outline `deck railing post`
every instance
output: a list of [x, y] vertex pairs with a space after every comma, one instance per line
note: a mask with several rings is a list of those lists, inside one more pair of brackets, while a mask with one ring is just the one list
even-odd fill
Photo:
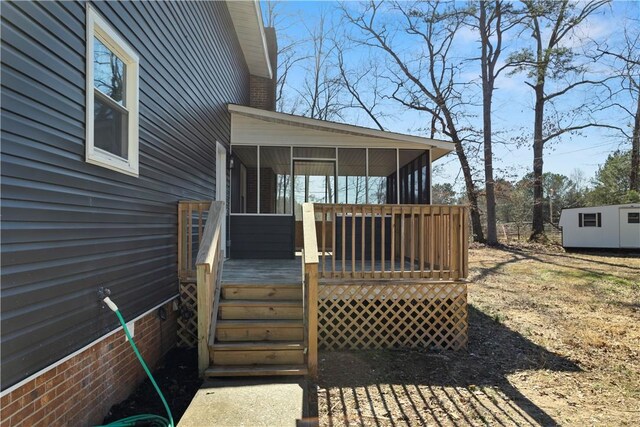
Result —
[[208, 342], [211, 308], [209, 302], [210, 302], [211, 284], [210, 284], [212, 275], [209, 269], [209, 264], [201, 264], [197, 266], [197, 331], [198, 369], [201, 376], [209, 365], [209, 357]]
[[462, 245], [463, 243], [462, 252], [462, 278], [468, 278], [468, 252], [469, 234], [468, 221], [469, 209], [465, 206], [462, 211]]
[[460, 276], [459, 252], [460, 244], [460, 239], [459, 218], [460, 210], [458, 207], [454, 207], [451, 211], [450, 217], [451, 237], [450, 248], [451, 254], [450, 261], [451, 279], [457, 280]]
[[[302, 257], [303, 267], [304, 291], [305, 344], [307, 344], [307, 364], [308, 374], [315, 380], [318, 374], [318, 263], [319, 259], [318, 254], [318, 246], [314, 211], [314, 207], [312, 203], [304, 203], [302, 208], [303, 214], [303, 246]], [[345, 216], [343, 215], [342, 221], [343, 233], [345, 225]], [[343, 240], [343, 258], [344, 256], [344, 238]], [[343, 275], [344, 273], [344, 261], [343, 263]]]
[[179, 279], [184, 279], [184, 267], [183, 246], [184, 248], [183, 240], [185, 236], [185, 233], [183, 221], [183, 209], [182, 202], [178, 202], [178, 207], [177, 219], [178, 233], [177, 237], [178, 251], [177, 255], [178, 261], [178, 275]]
[[305, 264], [305, 278], [306, 290], [308, 291], [307, 298], [307, 305], [308, 309], [307, 314], [308, 323], [307, 354], [308, 370], [309, 374], [313, 379], [317, 379], [318, 375], [318, 263]]

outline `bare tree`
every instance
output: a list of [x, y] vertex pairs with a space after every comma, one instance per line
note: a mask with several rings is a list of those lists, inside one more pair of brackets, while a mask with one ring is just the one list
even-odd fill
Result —
[[610, 91], [607, 97], [605, 109], [614, 107], [622, 111], [631, 119], [631, 134], [624, 128], [620, 129], [623, 135], [631, 140], [631, 148], [630, 189], [640, 193], [640, 19], [630, 19], [626, 23], [623, 28], [622, 41], [618, 49], [610, 47], [605, 43], [598, 46], [597, 50], [600, 57], [608, 59], [610, 70], [618, 76], [609, 87]]
[[[581, 86], [602, 84], [605, 80], [589, 80], [586, 66], [579, 63], [576, 50], [571, 48], [569, 42], [576, 28], [583, 24], [588, 17], [610, 1], [600, 0], [579, 3], [566, 0], [559, 1], [539, 0], [523, 0], [526, 14], [525, 24], [533, 39], [534, 49], [525, 48], [510, 55], [509, 61], [515, 72], [526, 72], [529, 81], [524, 81], [535, 93], [534, 116], [533, 151], [534, 196], [531, 240], [545, 239], [543, 209], [544, 205], [542, 180], [543, 172], [543, 159], [545, 144], [562, 135], [595, 126], [604, 126], [589, 120], [581, 121], [579, 114], [584, 108], [576, 108], [567, 124], [562, 119], [562, 114], [556, 112], [555, 117], [544, 109], [552, 110], [554, 101]], [[552, 81], [556, 82], [556, 88], [550, 93], [546, 85]]]
[[385, 130], [381, 122], [382, 117], [389, 116], [378, 109], [383, 96], [380, 82], [382, 77], [378, 67], [379, 63], [376, 61], [371, 61], [367, 64], [361, 65], [355, 69], [349, 69], [345, 62], [344, 55], [348, 52], [344, 45], [345, 36], [342, 41], [338, 40], [335, 41], [337, 56], [337, 64], [342, 86], [352, 96], [347, 101], [345, 107], [359, 109], [363, 111], [373, 122], [381, 130]]
[[336, 47], [331, 38], [334, 28], [328, 17], [327, 9], [322, 9], [315, 27], [306, 27], [310, 37], [306, 44], [309, 51], [307, 58], [303, 60], [302, 65], [305, 71], [305, 77], [301, 88], [296, 90], [299, 96], [302, 110], [301, 114], [308, 117], [324, 120], [342, 118], [340, 113], [343, 108], [340, 98], [342, 93], [340, 80], [335, 63]]
[[[455, 112], [464, 103], [460, 91], [463, 85], [456, 81], [459, 71], [459, 62], [451, 59], [451, 50], [455, 36], [463, 24], [463, 15], [453, 8], [453, 3], [435, 1], [410, 3], [398, 2], [393, 3], [369, 1], [361, 7], [350, 9], [347, 4], [342, 4], [341, 8], [345, 19], [359, 30], [362, 36], [356, 40], [359, 44], [383, 51], [389, 62], [390, 81], [395, 85], [391, 98], [408, 108], [429, 113], [432, 117], [432, 133], [443, 133], [455, 143], [456, 152], [461, 165], [466, 187], [466, 194], [471, 207], [471, 219], [474, 237], [478, 241], [485, 241], [478, 206], [478, 194], [464, 144], [465, 140], [459, 129], [460, 114]], [[419, 39], [415, 46], [424, 46], [423, 51], [402, 52], [394, 42], [395, 37], [398, 33]], [[400, 19], [397, 28], [380, 21], [378, 11], [388, 6]]]
[[496, 202], [494, 186], [492, 130], [492, 102], [496, 79], [509, 65], [498, 66], [503, 49], [504, 33], [514, 28], [520, 22], [521, 17], [512, 4], [501, 0], [489, 1], [481, 0], [473, 3], [468, 12], [471, 18], [470, 26], [479, 32], [481, 52], [480, 60], [482, 89], [482, 99], [483, 143], [487, 231], [487, 243], [491, 245], [497, 244], [496, 211]]
[[280, 112], [295, 113], [299, 106], [299, 100], [295, 98], [291, 100], [287, 98], [285, 89], [291, 72], [297, 65], [309, 57], [302, 55], [298, 52], [303, 40], [298, 40], [284, 45], [278, 49], [278, 71], [276, 85], [276, 110]]
[[[300, 21], [301, 17], [282, 13], [280, 1], [267, 0], [265, 12], [265, 25], [275, 27], [278, 32], [278, 69], [276, 87], [276, 110], [323, 120], [341, 118], [342, 102], [342, 85], [336, 62], [336, 48], [332, 35], [334, 30], [328, 9], [323, 8], [314, 24], [310, 25], [303, 21], [308, 36], [291, 38], [286, 30], [296, 22]], [[296, 72], [302, 70], [304, 77], [301, 84], [290, 85], [289, 79]]]
[[303, 61], [307, 60], [310, 57], [305, 53], [301, 52], [304, 44], [307, 40], [303, 38], [293, 38], [287, 35], [287, 31], [296, 20], [296, 17], [289, 14], [284, 14], [280, 11], [282, 2], [270, 0], [267, 0], [264, 16], [265, 26], [275, 28], [278, 39], [278, 53], [277, 51], [278, 64], [275, 101], [276, 105], [276, 111], [282, 112], [293, 113], [299, 108], [299, 99], [288, 97], [286, 87], [290, 75], [295, 68]]

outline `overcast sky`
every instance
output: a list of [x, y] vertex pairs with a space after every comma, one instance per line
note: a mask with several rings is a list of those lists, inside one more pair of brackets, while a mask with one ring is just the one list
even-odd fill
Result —
[[[497, 82], [493, 108], [494, 126], [498, 139], [506, 142], [495, 147], [495, 165], [498, 177], [504, 174], [521, 176], [531, 170], [532, 152], [529, 146], [518, 146], [511, 140], [518, 135], [531, 135], [533, 120], [533, 91], [523, 83], [524, 75], [510, 76], [503, 73]], [[616, 132], [600, 129], [587, 129], [580, 134], [558, 139], [545, 150], [545, 171], [571, 175], [575, 169], [581, 169], [587, 179], [591, 178], [597, 169], [605, 160], [608, 154], [619, 148], [628, 149], [631, 143]], [[334, 35], [350, 29], [341, 22], [337, 2], [309, 2], [282, 2], [278, 4], [280, 18], [277, 30], [280, 44], [307, 38], [311, 29], [317, 26], [318, 17], [324, 10], [335, 29]], [[620, 41], [621, 28], [628, 17], [640, 19], [640, 2], [629, 2], [617, 1], [590, 18], [570, 42], [571, 47], [581, 49], [589, 38], [606, 42], [614, 48]], [[393, 115], [382, 122], [387, 130], [426, 136], [421, 130], [429, 120], [426, 114], [404, 109], [394, 103], [388, 103], [387, 110]], [[456, 55], [462, 60], [477, 55], [478, 49], [477, 35], [470, 29], [462, 32], [456, 42]], [[438, 161], [440, 173], [434, 177], [434, 182], [450, 182], [458, 177], [457, 185], [462, 185], [457, 158], [452, 155]], [[291, 72], [287, 95], [295, 98], [295, 88], [300, 88], [306, 72], [302, 65]], [[559, 111], [571, 111], [573, 105], [590, 96], [589, 91], [577, 91], [570, 97], [565, 98], [559, 107]], [[347, 56], [348, 66], [358, 67], [370, 60], [368, 52], [356, 49]], [[345, 114], [344, 121], [354, 124], [375, 127], [369, 118], [355, 110]], [[460, 77], [469, 82], [478, 80], [480, 71], [477, 62], [467, 62]], [[415, 39], [400, 35], [398, 45], [408, 54], [413, 54], [420, 49]], [[506, 51], [514, 50], [530, 42], [525, 34], [519, 38], [513, 33], [505, 42]], [[620, 113], [610, 111], [600, 120], [627, 127], [631, 122]], [[479, 108], [471, 108], [469, 122], [481, 129]], [[471, 90], [468, 96], [476, 102], [480, 101], [479, 94]], [[392, 24], [394, 17], [388, 14], [381, 17]], [[348, 7], [358, 7], [357, 3], [349, 2]], [[302, 45], [301, 52], [307, 51], [310, 47]]]

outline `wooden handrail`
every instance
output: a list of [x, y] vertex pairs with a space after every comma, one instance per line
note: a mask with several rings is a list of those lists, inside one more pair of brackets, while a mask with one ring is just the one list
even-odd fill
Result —
[[196, 259], [196, 265], [210, 264], [216, 254], [218, 247], [224, 210], [224, 201], [213, 201], [210, 205], [209, 213], [202, 236], [198, 253]]
[[220, 289], [220, 281], [222, 269], [222, 254], [221, 229], [224, 219], [225, 203], [221, 201], [210, 202], [209, 213], [201, 236], [199, 248], [196, 259], [197, 297], [197, 322], [198, 330], [197, 334], [198, 364], [199, 372], [201, 376], [209, 366], [209, 346], [211, 332], [215, 330], [215, 315], [219, 299]]
[[312, 203], [304, 203], [302, 208], [303, 218], [303, 242], [302, 263], [304, 283], [304, 316], [305, 338], [305, 346], [307, 350], [307, 366], [309, 375], [315, 379], [318, 375], [318, 260], [318, 246], [315, 221], [314, 207]]
[[[320, 216], [318, 227], [322, 231], [321, 264], [319, 275], [322, 279], [384, 279], [403, 278], [449, 280], [464, 280], [468, 274], [468, 235], [468, 206], [432, 205], [390, 205], [314, 204], [314, 212]], [[315, 227], [315, 217], [309, 219]]]

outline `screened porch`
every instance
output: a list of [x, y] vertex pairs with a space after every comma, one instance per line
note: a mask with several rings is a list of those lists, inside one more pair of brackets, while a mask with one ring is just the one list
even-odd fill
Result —
[[326, 277], [427, 277], [448, 275], [460, 277], [457, 256], [463, 221], [462, 207], [431, 207], [431, 163], [451, 151], [454, 145], [448, 142], [289, 115], [240, 106], [230, 105], [232, 126], [230, 159], [229, 240], [228, 256], [232, 259], [293, 259], [303, 246], [302, 205], [311, 202], [316, 206], [316, 233]]

